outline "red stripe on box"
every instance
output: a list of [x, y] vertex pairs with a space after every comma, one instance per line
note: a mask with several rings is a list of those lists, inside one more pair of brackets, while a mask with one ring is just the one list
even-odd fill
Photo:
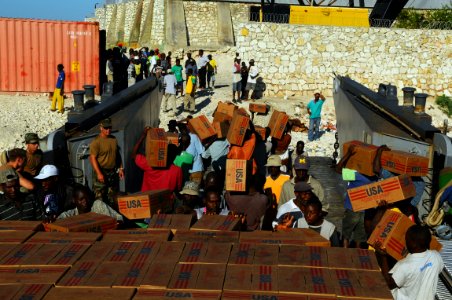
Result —
[[[237, 254], [235, 263], [240, 264], [245, 264], [249, 261], [248, 260], [250, 254], [249, 252], [250, 248], [250, 244], [240, 244], [239, 246], [239, 250]], [[241, 256], [242, 252], [244, 255], [246, 252], [246, 255]]]
[[402, 244], [398, 241], [395, 239], [391, 237], [388, 242], [387, 244], [387, 248], [389, 248], [395, 250], [396, 252], [401, 254], [404, 248], [403, 244]]
[[320, 266], [324, 265], [322, 263], [321, 256], [321, 252], [319, 247], [310, 247], [310, 262], [311, 266]]
[[[154, 241], [146, 241], [142, 246], [142, 247], [138, 249], [139, 253], [136, 258], [135, 257], [134, 263], [138, 263], [143, 262], [151, 255], [154, 250], [156, 242]], [[140, 253], [142, 252], [144, 248], [150, 248], [150, 251], [147, 253]]]
[[[200, 252], [203, 246], [203, 243], [201, 242], [193, 242], [187, 257], [187, 262], [196, 262], [199, 260]], [[195, 250], [200, 250], [196, 252], [194, 252], [192, 251]]]
[[10, 265], [15, 264], [22, 259], [23, 259], [23, 257], [27, 255], [29, 251], [30, 251], [38, 245], [36, 244], [25, 244], [19, 249], [15, 252], [14, 252], [13, 256], [8, 259], [4, 264], [6, 265]]
[[[131, 248], [132, 244], [131, 242], [122, 242], [120, 246], [115, 252], [110, 261], [121, 261]], [[125, 251], [120, 251], [123, 250]]]
[[325, 284], [322, 270], [317, 268], [312, 268], [311, 270], [310, 268], [311, 275], [311, 279], [315, 293], [326, 293], [327, 291]]

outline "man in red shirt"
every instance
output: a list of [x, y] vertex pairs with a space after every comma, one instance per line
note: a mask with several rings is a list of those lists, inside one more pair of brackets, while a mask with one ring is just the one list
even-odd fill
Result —
[[163, 189], [167, 189], [173, 192], [181, 190], [183, 177], [181, 168], [174, 165], [173, 162], [176, 155], [176, 146], [172, 144], [168, 145], [167, 167], [163, 168], [156, 168], [149, 166], [145, 155], [137, 153], [150, 128], [146, 127], [133, 149], [132, 156], [136, 164], [144, 173], [141, 191], [146, 191]]

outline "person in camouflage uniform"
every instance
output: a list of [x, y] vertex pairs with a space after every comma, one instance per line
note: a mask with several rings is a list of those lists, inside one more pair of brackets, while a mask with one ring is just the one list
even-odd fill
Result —
[[124, 172], [121, 158], [116, 138], [112, 134], [111, 136], [112, 124], [111, 119], [107, 118], [100, 122], [100, 134], [94, 139], [90, 145], [90, 161], [93, 168], [93, 186], [92, 188], [95, 195], [95, 199], [101, 199], [113, 208], [118, 207], [114, 199], [119, 189], [119, 180], [124, 178]]

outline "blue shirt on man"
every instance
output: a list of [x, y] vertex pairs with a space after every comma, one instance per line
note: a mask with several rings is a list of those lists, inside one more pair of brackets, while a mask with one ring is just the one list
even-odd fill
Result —
[[65, 73], [63, 69], [61, 72], [60, 70], [58, 77], [56, 85], [56, 88], [60, 88], [61, 89], [63, 85], [65, 78]]
[[308, 104], [307, 108], [311, 111], [310, 119], [316, 118], [320, 118], [321, 114], [322, 107], [325, 101], [326, 100], [318, 99], [316, 102], [313, 98]]

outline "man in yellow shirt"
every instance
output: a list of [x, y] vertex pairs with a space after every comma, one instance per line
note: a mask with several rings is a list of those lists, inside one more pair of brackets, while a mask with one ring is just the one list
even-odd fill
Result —
[[[217, 65], [216, 61], [211, 57], [213, 56], [209, 54], [208, 57], [209, 61], [207, 64], [207, 82], [208, 88], [212, 87], [212, 89], [215, 89], [215, 74], [217, 74]], [[212, 80], [212, 85], [210, 85], [210, 83]]]
[[188, 111], [192, 113], [195, 113], [195, 100], [196, 82], [197, 84], [196, 76], [193, 76], [193, 70], [188, 68], [187, 72], [186, 87], [186, 91], [184, 99], [184, 111]]
[[281, 174], [280, 166], [282, 165], [280, 155], [271, 155], [267, 161], [266, 167], [268, 167], [268, 173], [270, 174], [266, 179], [265, 186], [264, 184], [264, 189], [271, 188], [274, 195], [275, 195], [277, 204], [279, 201], [283, 184], [290, 179], [290, 175]]

